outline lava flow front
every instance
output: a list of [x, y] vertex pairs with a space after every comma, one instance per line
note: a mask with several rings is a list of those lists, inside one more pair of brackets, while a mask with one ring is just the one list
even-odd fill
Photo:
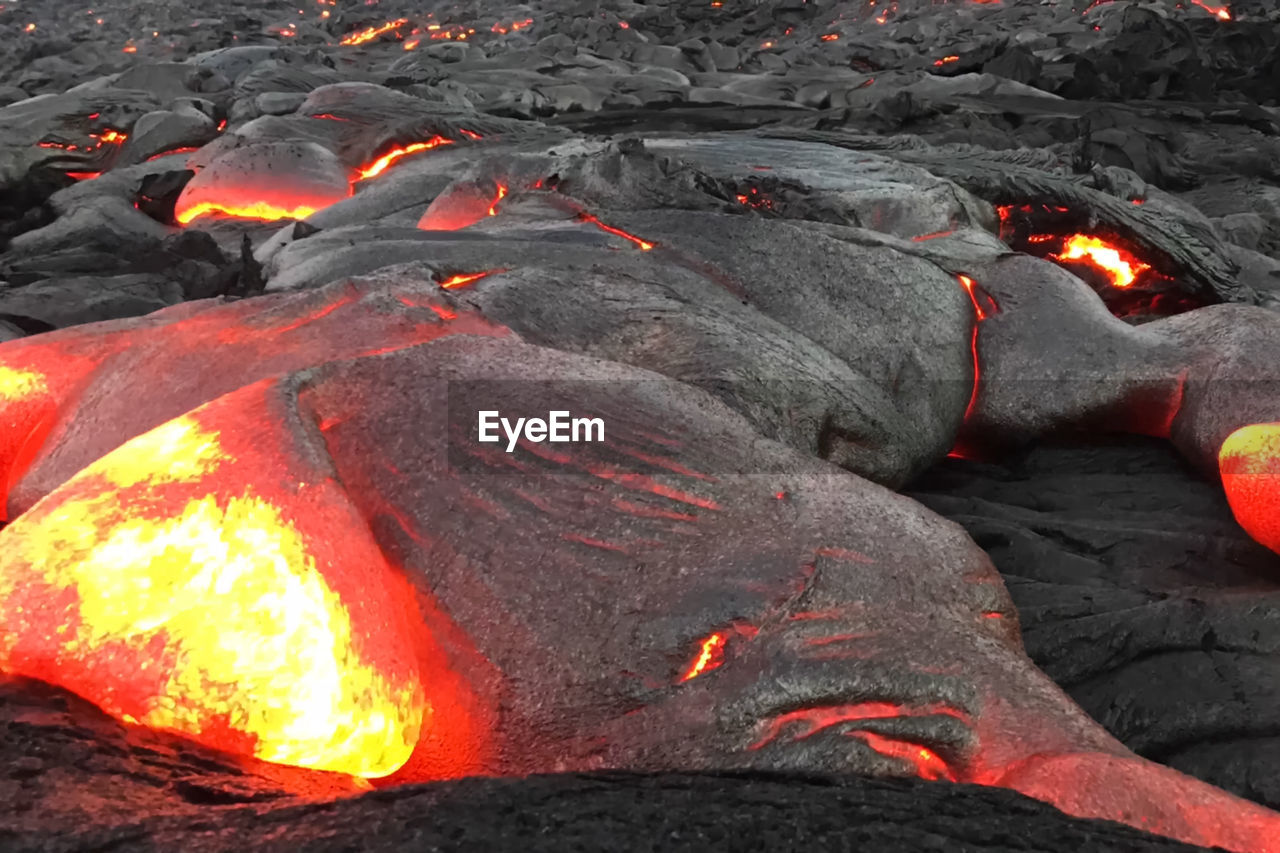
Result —
[[[278, 461], [253, 425], [224, 430], [232, 397], [265, 398], [263, 382], [212, 403], [136, 438], [94, 463], [3, 531], [0, 574], [0, 670], [61, 684], [124, 722], [180, 733], [213, 748], [281, 763], [377, 778], [392, 773], [409, 759], [431, 710], [421, 687], [404, 582], [388, 567], [339, 488], [320, 473], [304, 482], [254, 476]], [[343, 529], [340, 543], [326, 532]]]

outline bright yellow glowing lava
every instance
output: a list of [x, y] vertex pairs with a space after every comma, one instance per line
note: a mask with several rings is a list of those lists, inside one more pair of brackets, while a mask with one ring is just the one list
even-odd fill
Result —
[[36, 372], [11, 368], [0, 364], [0, 401], [18, 401], [47, 390], [43, 376]]
[[429, 709], [416, 678], [386, 675], [364, 657], [349, 609], [316, 562], [303, 535], [272, 502], [248, 492], [229, 497], [204, 492], [236, 460], [223, 451], [218, 435], [188, 415], [142, 435], [80, 472], [0, 533], [0, 669], [57, 683], [89, 699], [119, 719], [185, 735], [219, 749], [250, 754], [264, 760], [371, 777], [390, 775], [410, 757]]
[[1115, 287], [1122, 288], [1132, 285], [1138, 275], [1150, 269], [1149, 265], [1141, 262], [1128, 253], [1096, 237], [1076, 233], [1068, 239], [1061, 254], [1051, 255], [1058, 260], [1087, 260], [1107, 273]]
[[202, 216], [218, 214], [230, 217], [268, 221], [287, 219], [303, 220], [315, 213], [317, 208], [303, 205], [292, 208], [280, 208], [264, 201], [241, 205], [225, 205], [213, 202], [202, 202], [178, 212], [175, 217], [179, 223], [185, 225]]

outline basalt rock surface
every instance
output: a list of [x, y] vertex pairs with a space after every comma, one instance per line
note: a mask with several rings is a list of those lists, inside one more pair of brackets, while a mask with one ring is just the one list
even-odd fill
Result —
[[[424, 843], [492, 845], [555, 830], [549, 846], [870, 845], [887, 849], [1177, 849], [1177, 843], [1092, 818], [1240, 851], [1279, 850], [1280, 775], [1275, 768], [1275, 578], [1280, 577], [1280, 388], [1273, 377], [1280, 307], [1280, 12], [1257, 1], [979, 2], [975, 0], [459, 3], [244, 0], [201, 12], [184, 3], [105, 0], [90, 13], [47, 0], [19, 0], [0, 16], [0, 477], [7, 525], [0, 540], [0, 739], [7, 765], [0, 828], [5, 849], [403, 849]], [[549, 404], [604, 413], [600, 444], [478, 443], [478, 410], [546, 414]], [[311, 680], [351, 665], [367, 682], [351, 720], [279, 722], [296, 696], [352, 697]], [[274, 654], [280, 636], [337, 624], [308, 655]], [[284, 583], [226, 611], [215, 607], [260, 582], [253, 568]], [[267, 657], [298, 665], [287, 673], [252, 668]]]

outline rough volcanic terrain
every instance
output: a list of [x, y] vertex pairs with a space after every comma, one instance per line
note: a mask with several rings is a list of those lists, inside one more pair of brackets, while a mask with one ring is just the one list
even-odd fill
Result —
[[[1266, 0], [547, 0], [529, 3], [308, 0], [304, 3], [0, 0], [0, 847], [7, 851], [566, 849], [1280, 850], [1280, 26], [1280, 9]], [[483, 412], [531, 418], [555, 409], [600, 419], [599, 441], [483, 440]]]

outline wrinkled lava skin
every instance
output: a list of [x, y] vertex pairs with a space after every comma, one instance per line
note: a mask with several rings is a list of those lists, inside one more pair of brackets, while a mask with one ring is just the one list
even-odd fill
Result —
[[507, 330], [472, 314], [439, 313], [391, 290], [344, 282], [321, 292], [266, 297], [220, 305], [212, 301], [186, 303], [139, 318], [99, 323], [8, 343], [0, 360], [0, 458], [6, 518], [14, 518], [76, 472], [125, 441], [218, 396], [269, 376], [330, 360], [393, 350], [452, 333], [505, 334]]
[[[415, 754], [391, 780], [604, 768], [805, 768], [900, 774], [1008, 786], [1048, 801], [1075, 815], [1114, 819], [1197, 843], [1260, 851], [1275, 848], [1280, 816], [1130, 754], [1078, 710], [1021, 652], [1015, 615], [994, 567], [961, 530], [905, 498], [757, 435], [748, 423], [702, 392], [643, 371], [493, 337], [451, 336], [417, 347], [296, 372], [235, 391], [192, 413], [209, 434], [251, 436], [252, 464], [170, 482], [149, 517], [161, 522], [201, 500], [223, 508], [255, 489], [300, 524], [305, 512], [363, 520], [342, 538], [375, 543], [384, 561], [415, 586], [421, 632], [405, 634], [415, 646], [426, 709]], [[524, 443], [513, 453], [473, 440], [479, 407], [522, 416], [560, 408], [605, 419], [605, 441], [571, 446]], [[30, 540], [87, 490], [112, 494], [78, 474], [0, 534], [4, 576], [29, 570]], [[348, 589], [377, 582], [380, 560], [342, 566]], [[156, 456], [130, 468], [137, 479], [169, 477], [167, 460]], [[110, 543], [92, 532], [80, 546], [90, 554]], [[84, 665], [100, 679], [115, 677], [90, 655]], [[723, 647], [695, 672], [713, 634]], [[300, 495], [323, 486], [320, 503], [299, 505]], [[131, 441], [96, 464], [110, 466], [135, 444]]]
[[1280, 420], [1280, 382], [1274, 367], [1280, 360], [1280, 316], [1268, 309], [1241, 305], [1210, 306], [1135, 327], [1112, 316], [1095, 293], [1079, 279], [1053, 265], [1025, 256], [1013, 256], [991, 264], [974, 274], [1000, 309], [978, 323], [977, 354], [981, 364], [979, 391], [965, 424], [967, 436], [1019, 442], [1068, 426], [1142, 434], [1167, 439], [1208, 478], [1220, 479], [1237, 520], [1259, 542], [1280, 553], [1280, 535], [1275, 520], [1280, 494], [1274, 424]]

